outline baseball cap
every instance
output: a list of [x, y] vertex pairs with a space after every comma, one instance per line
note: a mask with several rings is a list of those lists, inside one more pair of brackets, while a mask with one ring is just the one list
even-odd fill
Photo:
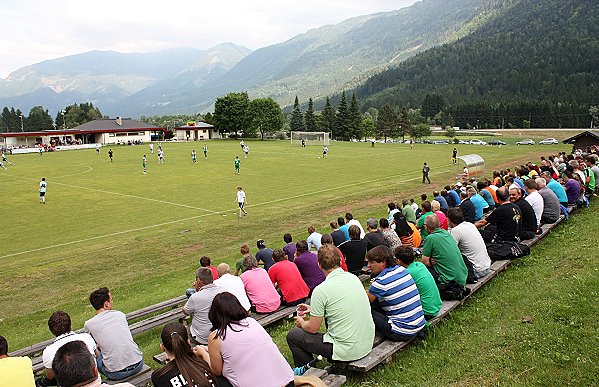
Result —
[[265, 248], [266, 246], [264, 240], [261, 239], [256, 242], [258, 248]]

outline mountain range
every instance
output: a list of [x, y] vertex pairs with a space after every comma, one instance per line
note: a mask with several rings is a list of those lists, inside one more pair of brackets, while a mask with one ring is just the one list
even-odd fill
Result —
[[354, 17], [338, 24], [312, 29], [283, 42], [252, 51], [229, 42], [207, 49], [181, 48], [145, 54], [129, 54], [95, 51], [42, 62], [19, 69], [0, 81], [0, 106], [13, 106], [27, 112], [36, 104], [55, 112], [72, 103], [91, 102], [105, 114], [112, 116], [143, 116], [200, 113], [213, 110], [215, 99], [230, 92], [248, 91], [250, 98], [271, 97], [284, 106], [290, 106], [297, 94], [302, 102], [313, 97], [317, 109], [322, 107], [324, 97], [331, 96], [335, 104], [342, 90], [356, 91], [364, 109], [370, 106], [380, 107], [387, 103], [405, 106], [419, 106], [426, 94], [435, 93], [443, 96], [448, 103], [455, 104], [465, 100], [503, 102], [515, 99], [539, 99], [577, 101], [587, 104], [596, 103], [599, 80], [599, 2], [584, 0], [422, 0], [410, 6], [394, 11]]

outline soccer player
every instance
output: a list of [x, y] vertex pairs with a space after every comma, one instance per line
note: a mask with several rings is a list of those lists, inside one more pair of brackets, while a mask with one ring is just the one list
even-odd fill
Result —
[[426, 179], [430, 185], [431, 182], [429, 176], [430, 168], [425, 161], [422, 168], [422, 173], [423, 177], [422, 178], [422, 182], [424, 185]]
[[241, 140], [240, 142], [240, 146], [243, 151], [245, 146], [244, 140]]
[[245, 145], [247, 146], [244, 146], [243, 150], [245, 155], [245, 158], [247, 158], [249, 151], [249, 146]]
[[305, 148], [306, 144], [305, 143], [305, 139], [302, 138], [301, 143], [302, 148]]
[[110, 148], [108, 152], [109, 157], [111, 162], [113, 161], [113, 152], [111, 148]]
[[2, 152], [2, 156], [1, 154], [2, 159], [2, 163], [7, 163], [11, 165], [12, 166], [13, 164], [9, 161], [7, 159], [5, 152]]
[[100, 145], [96, 145], [96, 149], [95, 147], [97, 155], [101, 154], [100, 153]]
[[160, 147], [159, 146], [158, 153], [158, 162], [159, 164], [163, 164], [164, 162], [164, 153]]
[[192, 150], [191, 154], [192, 162], [195, 164], [197, 161], [197, 157], [195, 149], [193, 150]]
[[238, 156], [237, 155], [234, 161], [235, 168], [235, 172], [236, 174], [240, 174], [240, 164], [241, 162]]
[[147, 174], [147, 158], [145, 154], [144, 155], [142, 161], [143, 169], [143, 173], [144, 175]]
[[43, 150], [41, 146], [40, 145], [39, 152], [40, 157], [41, 156], [43, 152]]
[[155, 144], [151, 143], [150, 142], [149, 147], [151, 154], [153, 154], [154, 150], [154, 145]]
[[40, 202], [41, 204], [45, 204], [45, 196], [47, 188], [47, 183], [45, 179], [46, 178], [42, 178], [40, 183], [39, 186], [39, 190]]
[[0, 161], [0, 167], [4, 169], [6, 172], [7, 170], [7, 169], [5, 166], [4, 168], [3, 161]]
[[323, 158], [326, 158], [328, 153], [328, 146], [325, 145], [323, 148]]
[[208, 148], [206, 144], [205, 143], [203, 147], [203, 151], [205, 158], [206, 160], [207, 158]]
[[456, 148], [454, 148], [452, 152], [452, 162], [454, 165], [457, 164], [457, 156], [458, 152]]
[[246, 203], [246, 195], [244, 191], [243, 192], [242, 187], [238, 186], [237, 189], [237, 201], [239, 208], [239, 218], [242, 218], [242, 212], [244, 216], [247, 215], [247, 211], [243, 208]]

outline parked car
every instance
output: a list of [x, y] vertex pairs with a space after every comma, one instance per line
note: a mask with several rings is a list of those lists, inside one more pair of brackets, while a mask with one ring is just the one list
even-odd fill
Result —
[[458, 144], [463, 144], [467, 145], [471, 143], [470, 142], [466, 140], [458, 140]]
[[449, 140], [435, 140], [434, 139], [433, 144], [449, 144]]
[[470, 145], [487, 145], [487, 143], [483, 141], [476, 139], [472, 139], [474, 140], [470, 140]]
[[516, 145], [533, 145], [536, 143], [531, 139], [526, 139], [524, 140], [523, 140], [516, 142]]
[[546, 138], [548, 139], [544, 139], [539, 142], [540, 145], [554, 145], [559, 143], [557, 139], [553, 138]]
[[487, 143], [490, 145], [499, 146], [506, 145], [506, 143], [500, 140], [493, 139], [495, 140], [491, 140]]

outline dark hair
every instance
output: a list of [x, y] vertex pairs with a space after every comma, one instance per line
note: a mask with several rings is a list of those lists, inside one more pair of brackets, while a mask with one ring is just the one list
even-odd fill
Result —
[[318, 262], [320, 266], [323, 270], [330, 270], [340, 266], [340, 257], [338, 248], [331, 244], [327, 244], [322, 246], [318, 251]]
[[91, 304], [94, 308], [96, 310], [103, 308], [105, 302], [109, 301], [110, 300], [109, 289], [105, 287], [96, 290], [90, 294], [89, 299], [89, 300]]
[[409, 225], [405, 216], [400, 212], [396, 212], [394, 215], [394, 220], [396, 228], [395, 229], [396, 232], [399, 237], [405, 237], [409, 236], [413, 234], [413, 230]]
[[200, 259], [200, 264], [202, 267], [206, 267], [210, 266], [211, 262], [210, 258], [207, 256], [202, 256]]
[[211, 269], [210, 269], [206, 267], [202, 267], [197, 269], [195, 275], [196, 279], [199, 279], [205, 285], [211, 284], [213, 281], [213, 277]]
[[375, 262], [380, 263], [385, 262], [386, 267], [391, 267], [397, 265], [397, 262], [390, 248], [384, 245], [380, 245], [368, 250], [366, 256], [366, 260]]
[[477, 182], [477, 186], [478, 190], [479, 191], [483, 190], [487, 185], [483, 182]]
[[389, 222], [387, 218], [382, 218], [379, 220], [379, 224], [382, 229], [385, 229], [389, 227]]
[[349, 221], [353, 219], [353, 217], [352, 213], [348, 212], [345, 214], [345, 218], [348, 220], [346, 221]]
[[321, 244], [331, 244], [333, 243], [333, 239], [331, 235], [329, 234], [322, 234], [321, 239]]
[[308, 251], [308, 245], [306, 241], [304, 240], [302, 240], [296, 243], [296, 250], [298, 253], [302, 253]]
[[71, 321], [70, 317], [66, 312], [60, 311], [55, 311], [50, 317], [48, 321], [48, 326], [52, 334], [57, 337], [63, 334], [67, 333], [71, 331]]
[[329, 223], [330, 226], [333, 230], [338, 228], [338, 224], [337, 221], [333, 220]]
[[183, 324], [176, 322], [171, 322], [163, 327], [161, 334], [161, 341], [166, 350], [175, 357], [166, 366], [156, 371], [156, 378], [170, 373], [173, 369], [177, 369], [188, 383], [189, 386], [201, 386], [210, 385], [210, 380], [205, 375], [212, 375], [209, 365], [202, 359], [197, 357], [192, 350], [188, 342], [188, 336], [186, 328]]
[[389, 203], [388, 204], [388, 209], [391, 210], [395, 209], [397, 208], [395, 203], [391, 202]]
[[420, 197], [422, 201], [426, 201], [427, 199], [427, 194], [423, 193]]
[[351, 225], [349, 228], [349, 233], [350, 239], [354, 240], [360, 238], [361, 231], [359, 227], [356, 225]]
[[496, 195], [499, 201], [504, 202], [508, 200], [509, 198], [509, 191], [504, 187], [502, 187], [496, 190]]
[[8, 353], [8, 343], [5, 337], [1, 336], [0, 337], [0, 356], [9, 354]]
[[454, 207], [456, 208], [450, 208], [448, 211], [447, 216], [452, 223], [456, 225], [458, 225], [465, 221], [464, 220], [464, 219], [462, 211], [459, 207]]
[[339, 226], [340, 227], [346, 224], [345, 221], [346, 220], [342, 217], [338, 217], [337, 220], [337, 222]]
[[431, 212], [432, 208], [431, 204], [428, 200], [424, 200], [422, 204], [422, 208], [424, 212]]
[[283, 260], [287, 260], [288, 258], [284, 251], [281, 249], [275, 249], [273, 252], [272, 257], [274, 262], [279, 262]]
[[399, 246], [395, 248], [394, 253], [394, 257], [398, 260], [407, 265], [409, 265], [414, 261], [415, 255], [414, 257], [414, 252], [412, 248], [408, 246]]
[[240, 303], [238, 299], [232, 294], [228, 292], [223, 292], [216, 295], [213, 300], [208, 315], [209, 319], [212, 324], [211, 330], [216, 331], [216, 335], [225, 341], [227, 328], [230, 328], [235, 331], [232, 325], [247, 326], [240, 322], [248, 316], [247, 312]]
[[56, 380], [61, 387], [70, 387], [93, 382], [97, 377], [94, 372], [96, 365], [94, 357], [87, 346], [83, 341], [77, 340], [62, 345], [57, 351], [52, 362], [52, 369], [54, 372]]
[[285, 235], [284, 233], [283, 239], [285, 243], [290, 243], [292, 242], [292, 238], [291, 234], [287, 233]]

